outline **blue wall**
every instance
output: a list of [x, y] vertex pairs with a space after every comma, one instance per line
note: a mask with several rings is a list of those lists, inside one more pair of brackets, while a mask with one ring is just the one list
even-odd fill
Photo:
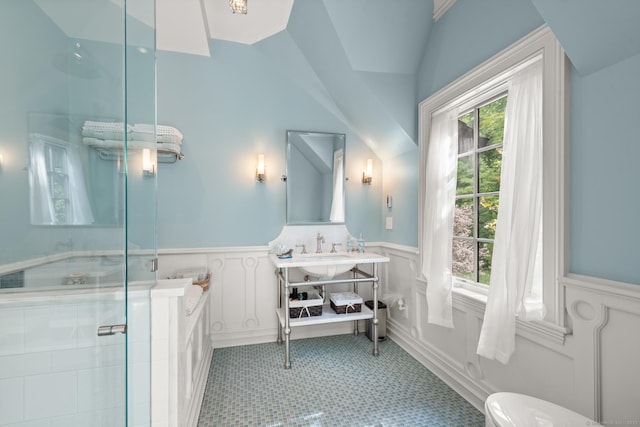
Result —
[[[383, 231], [383, 240], [387, 242], [414, 247], [418, 247], [418, 202], [419, 196], [418, 192], [419, 176], [418, 166], [419, 162], [418, 148], [384, 162], [384, 179], [382, 215], [383, 227], [385, 226], [385, 218], [392, 217], [392, 229]], [[388, 195], [392, 200], [392, 207], [388, 208], [385, 201]]]
[[[159, 208], [158, 227], [159, 248], [264, 245], [278, 236], [285, 221], [286, 186], [279, 178], [285, 171], [285, 130], [304, 130], [346, 133], [346, 165], [347, 225], [352, 234], [363, 232], [368, 240], [380, 239], [380, 193], [370, 191], [357, 181], [367, 158], [375, 158], [370, 149], [339, 120], [292, 80], [261, 52], [259, 46], [212, 40], [212, 58], [165, 52], [158, 52], [158, 123], [176, 126], [184, 135], [183, 149], [186, 159], [171, 165], [160, 165], [158, 179]], [[265, 153], [267, 180], [264, 184], [255, 182], [255, 166], [258, 153]]]
[[631, 283], [640, 284], [640, 168], [638, 164], [640, 157], [640, 140], [638, 123], [640, 116], [640, 104], [637, 99], [640, 94], [640, 54], [586, 76], [582, 76], [574, 71], [571, 76], [571, 149], [570, 246], [570, 263], [572, 272]]

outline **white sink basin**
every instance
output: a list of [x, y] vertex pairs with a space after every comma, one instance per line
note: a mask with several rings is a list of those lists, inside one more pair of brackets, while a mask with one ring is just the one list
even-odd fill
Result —
[[345, 254], [326, 253], [328, 254], [308, 254], [298, 255], [296, 258], [304, 262], [298, 268], [307, 274], [324, 279], [331, 279], [336, 275], [344, 273], [352, 269], [356, 264], [352, 256]]

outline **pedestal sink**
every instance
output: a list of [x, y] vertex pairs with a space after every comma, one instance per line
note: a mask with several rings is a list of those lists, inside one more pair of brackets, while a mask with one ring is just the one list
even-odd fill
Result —
[[301, 262], [298, 268], [306, 274], [325, 279], [331, 279], [336, 275], [344, 273], [352, 269], [356, 264], [355, 258], [345, 253], [323, 253], [319, 254], [300, 254], [295, 257]]

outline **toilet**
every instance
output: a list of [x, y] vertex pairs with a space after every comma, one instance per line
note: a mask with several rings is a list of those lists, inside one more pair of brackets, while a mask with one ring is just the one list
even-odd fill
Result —
[[585, 426], [600, 426], [602, 425], [577, 413], [547, 401], [521, 394], [506, 392], [499, 392], [489, 396], [485, 403], [485, 427], [562, 427]]

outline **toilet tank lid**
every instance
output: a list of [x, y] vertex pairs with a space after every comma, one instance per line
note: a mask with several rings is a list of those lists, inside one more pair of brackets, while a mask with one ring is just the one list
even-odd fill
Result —
[[534, 397], [516, 393], [505, 392], [493, 393], [488, 397], [485, 403], [485, 410], [496, 424], [501, 427], [513, 426], [524, 427], [559, 426], [587, 425], [590, 426], [602, 426], [588, 418], [568, 409], [547, 401], [542, 400]]

